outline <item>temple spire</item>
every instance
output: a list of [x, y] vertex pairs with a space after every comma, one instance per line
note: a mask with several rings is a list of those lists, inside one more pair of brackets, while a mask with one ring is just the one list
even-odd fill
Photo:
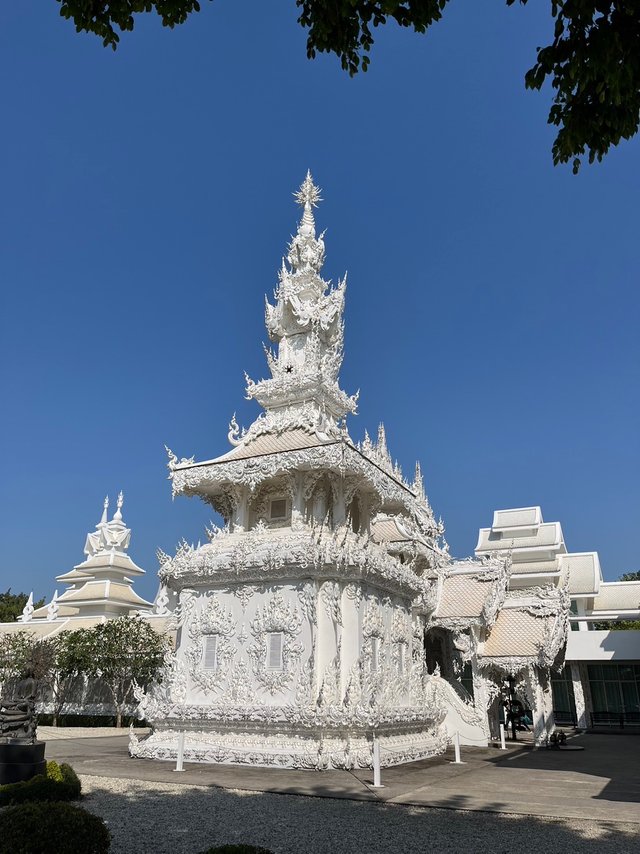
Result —
[[250, 440], [261, 433], [293, 427], [307, 430], [320, 436], [342, 436], [344, 415], [356, 412], [357, 396], [348, 396], [339, 386], [338, 378], [343, 356], [343, 317], [346, 277], [333, 286], [320, 275], [325, 259], [324, 232], [317, 235], [313, 211], [321, 200], [321, 192], [309, 171], [294, 197], [304, 210], [296, 233], [291, 239], [286, 257], [279, 272], [274, 305], [265, 299], [265, 321], [270, 341], [277, 346], [275, 350], [265, 349], [271, 377], [256, 383], [247, 377], [247, 398], [256, 400], [266, 411], [266, 417], [260, 416], [243, 436], [238, 437], [236, 424], [230, 424], [229, 438], [232, 444]]
[[120, 522], [122, 521], [122, 512], [121, 512], [124, 501], [124, 496], [122, 490], [118, 493], [117, 504], [117, 508], [112, 520]]
[[419, 461], [417, 461], [415, 468], [415, 475], [413, 485], [413, 490], [419, 500], [426, 500], [426, 496], [424, 486], [424, 482]]
[[313, 208], [317, 206], [322, 199], [320, 195], [321, 191], [314, 183], [310, 170], [307, 170], [306, 176], [299, 190], [294, 193], [295, 200], [303, 207], [303, 215], [298, 228], [298, 235], [315, 237], [315, 222], [313, 212]]
[[103, 511], [101, 519], [98, 525], [106, 525], [108, 520], [107, 515], [109, 504], [109, 496], [107, 495], [104, 500], [103, 505]]

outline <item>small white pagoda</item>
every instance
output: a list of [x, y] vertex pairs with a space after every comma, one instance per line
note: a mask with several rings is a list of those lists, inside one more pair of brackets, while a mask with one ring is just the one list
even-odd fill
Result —
[[[67, 589], [58, 597], [57, 590], [51, 602], [29, 614], [29, 622], [44, 619], [49, 621], [72, 617], [76, 618], [105, 619], [141, 612], [150, 612], [153, 605], [139, 596], [132, 587], [134, 579], [145, 574], [144, 570], [137, 566], [128, 554], [132, 531], [124, 523], [122, 513], [124, 497], [121, 491], [117, 499], [116, 510], [111, 520], [108, 520], [109, 499], [105, 497], [102, 516], [94, 531], [87, 534], [84, 551], [87, 558], [70, 571], [56, 577], [57, 581], [67, 585]], [[73, 628], [78, 624], [74, 621], [67, 628]]]
[[[228, 436], [233, 449], [214, 459], [198, 462], [168, 453], [173, 495], [198, 496], [224, 517], [225, 527], [209, 529], [209, 542], [196, 548], [183, 542], [173, 557], [160, 553], [162, 602], [173, 610], [178, 643], [163, 683], [141, 696], [141, 714], [154, 725], [147, 740], [131, 739], [131, 755], [159, 759], [175, 758], [180, 733], [185, 733], [184, 756], [189, 760], [316, 769], [370, 766], [372, 733], [380, 739], [382, 765], [406, 762], [442, 752], [455, 731], [476, 745], [490, 737], [487, 710], [501, 688], [500, 649], [484, 651], [497, 616], [507, 598], [510, 558], [453, 562], [426, 495], [419, 465], [409, 483], [389, 454], [383, 426], [374, 441], [353, 442], [346, 427], [346, 416], [355, 413], [357, 396], [348, 396], [337, 383], [343, 356], [345, 279], [332, 286], [320, 276], [325, 256], [323, 235], [317, 235], [313, 214], [321, 195], [308, 173], [296, 197], [304, 212], [280, 271], [274, 305], [266, 302], [266, 328], [276, 350], [265, 350], [271, 377], [255, 383], [247, 377], [247, 395], [265, 409], [245, 432], [232, 418]], [[557, 601], [531, 604], [554, 656], [567, 630], [554, 622], [562, 607]], [[470, 668], [475, 698], [464, 692], [458, 677]], [[527, 652], [532, 666], [543, 661], [535, 641]]]

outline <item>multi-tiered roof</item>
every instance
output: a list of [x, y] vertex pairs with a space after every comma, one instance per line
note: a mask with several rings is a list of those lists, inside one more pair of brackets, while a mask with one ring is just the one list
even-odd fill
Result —
[[[274, 349], [265, 349], [271, 377], [255, 382], [247, 377], [247, 396], [260, 404], [264, 410], [247, 430], [240, 430], [233, 416], [228, 435], [233, 448], [222, 456], [203, 462], [178, 458], [169, 450], [169, 466], [174, 495], [197, 495], [209, 503], [224, 517], [231, 533], [247, 531], [262, 519], [259, 495], [262, 485], [281, 477], [287, 494], [300, 487], [310, 498], [318, 479], [326, 475], [331, 490], [342, 490], [342, 501], [333, 502], [332, 527], [350, 523], [355, 532], [366, 533], [373, 540], [395, 543], [398, 554], [406, 543], [405, 557], [422, 557], [421, 571], [447, 558], [442, 538], [443, 525], [435, 519], [425, 493], [419, 465], [412, 483], [407, 481], [389, 455], [384, 427], [380, 427], [376, 443], [367, 436], [357, 445], [349, 436], [345, 417], [356, 412], [357, 395], [348, 395], [339, 386], [339, 371], [343, 360], [345, 277], [334, 286], [320, 276], [325, 257], [324, 233], [317, 235], [313, 210], [320, 200], [320, 191], [309, 173], [295, 197], [304, 211], [280, 270], [273, 304], [266, 300], [266, 328]], [[239, 514], [243, 488], [248, 490], [257, 518]], [[295, 472], [304, 474], [302, 484], [292, 481]], [[303, 521], [293, 515], [291, 527], [297, 529]], [[361, 506], [352, 505], [356, 495]], [[360, 525], [355, 516], [367, 520]]]

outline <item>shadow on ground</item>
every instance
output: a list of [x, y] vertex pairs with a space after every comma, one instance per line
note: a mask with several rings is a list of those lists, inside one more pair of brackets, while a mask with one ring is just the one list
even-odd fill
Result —
[[618, 802], [637, 803], [640, 816], [640, 779], [638, 775], [638, 767], [640, 759], [640, 738], [634, 734], [621, 734], [613, 737], [609, 734], [586, 733], [569, 741], [569, 745], [584, 746], [584, 751], [577, 752], [549, 749], [526, 749], [505, 759], [501, 755], [488, 759], [504, 768], [510, 766], [535, 772], [555, 772], [561, 786], [569, 773], [573, 777], [572, 782], [579, 785], [591, 781], [600, 781], [601, 791], [591, 794], [592, 799]]
[[[210, 845], [241, 842], [265, 846], [277, 854], [389, 854], [400, 851], [404, 854], [422, 854], [428, 852], [485, 852], [504, 854], [528, 852], [582, 852], [592, 854], [638, 854], [638, 825], [442, 810], [392, 804], [235, 791], [171, 784], [83, 777], [84, 806], [105, 819], [113, 836], [112, 854], [189, 854], [206, 850]], [[453, 806], [465, 807], [465, 797], [461, 796]], [[492, 809], [500, 810], [502, 804], [495, 802]]]

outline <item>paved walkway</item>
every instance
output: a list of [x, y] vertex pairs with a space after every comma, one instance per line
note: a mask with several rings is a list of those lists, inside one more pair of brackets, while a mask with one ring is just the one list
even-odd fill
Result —
[[[383, 789], [373, 789], [371, 770], [314, 772], [189, 763], [182, 774], [175, 772], [171, 763], [132, 759], [127, 754], [128, 736], [58, 738], [47, 744], [47, 758], [70, 762], [79, 774], [101, 777], [222, 787], [227, 789], [348, 799], [420, 806], [606, 821], [640, 823], [640, 781], [638, 777], [640, 754], [640, 737], [632, 735], [606, 735], [586, 734], [571, 740], [570, 744], [584, 746], [584, 751], [552, 751], [510, 746], [507, 751], [462, 747], [463, 765], [453, 764], [451, 751], [440, 757], [382, 770]], [[47, 740], [43, 727], [39, 732]]]

